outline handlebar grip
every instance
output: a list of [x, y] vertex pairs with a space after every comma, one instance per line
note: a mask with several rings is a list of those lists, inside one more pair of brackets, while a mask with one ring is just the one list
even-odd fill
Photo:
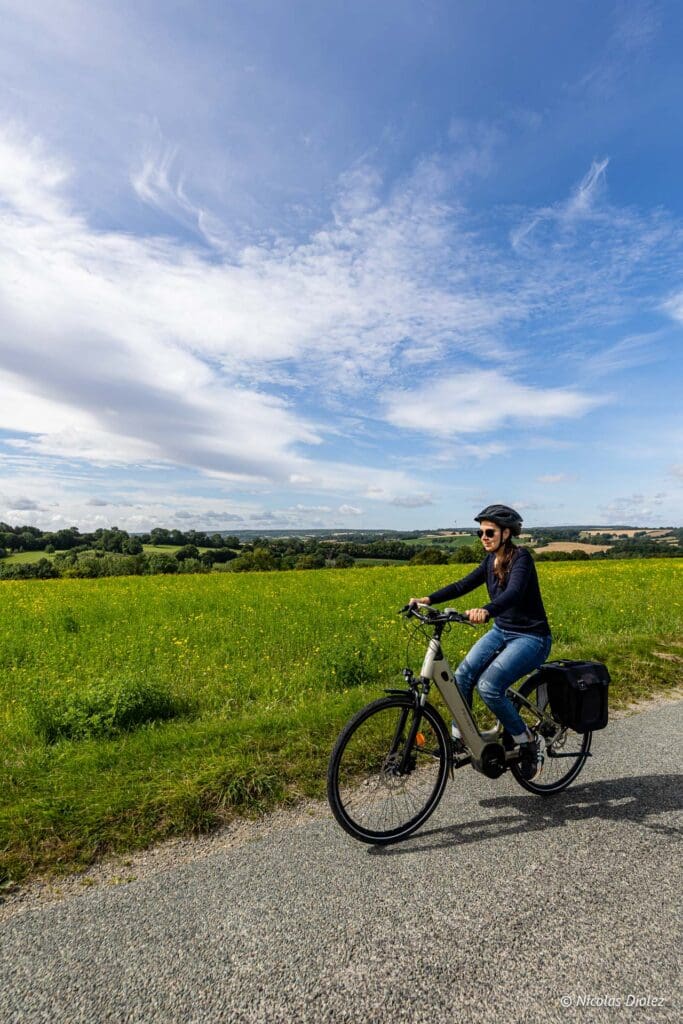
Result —
[[473, 625], [473, 624], [467, 615], [458, 611], [457, 609], [449, 608], [444, 608], [444, 614], [447, 614], [455, 620], [466, 624]]

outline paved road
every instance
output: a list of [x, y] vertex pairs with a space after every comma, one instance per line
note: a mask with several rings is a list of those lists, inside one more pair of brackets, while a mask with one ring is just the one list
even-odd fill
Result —
[[[675, 842], [680, 829], [680, 757], [683, 705], [680, 701], [616, 721], [594, 739], [594, 756], [573, 788], [549, 801], [524, 793], [508, 775], [494, 783], [464, 769], [449, 786], [440, 807], [421, 832], [403, 844], [379, 850], [354, 843], [328, 818], [264, 832], [257, 841], [162, 868], [124, 887], [101, 885], [47, 906], [20, 906], [1, 923], [0, 1016], [1, 1022], [96, 1022], [369, 1022], [500, 1021], [679, 1021], [677, 915], [682, 875]], [[631, 999], [650, 1001], [629, 1009]]]

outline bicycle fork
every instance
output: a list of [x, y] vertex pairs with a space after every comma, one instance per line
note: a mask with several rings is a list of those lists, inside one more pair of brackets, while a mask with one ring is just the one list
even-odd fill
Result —
[[[400, 761], [396, 766], [398, 773], [402, 775], [407, 771], [413, 748], [416, 743], [421, 717], [421, 707], [424, 702], [418, 698], [413, 706], [402, 709], [395, 731], [388, 758], [393, 758], [403, 741], [404, 744]], [[412, 719], [405, 742], [403, 740], [403, 735], [407, 720], [411, 714]], [[403, 693], [406, 691], [398, 691]]]

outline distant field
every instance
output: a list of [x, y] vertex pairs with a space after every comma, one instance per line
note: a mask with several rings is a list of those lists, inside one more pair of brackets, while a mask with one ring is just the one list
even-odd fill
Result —
[[[0, 877], [17, 879], [49, 868], [61, 870], [88, 863], [109, 850], [125, 851], [168, 835], [205, 830], [232, 816], [323, 793], [326, 763], [336, 732], [352, 711], [390, 686], [400, 685], [409, 630], [395, 613], [411, 594], [427, 593], [458, 576], [463, 566], [401, 566], [353, 570], [3, 582], [3, 627], [0, 644]], [[613, 706], [680, 682], [683, 653], [683, 566], [679, 560], [644, 559], [604, 562], [540, 563], [539, 575], [555, 638], [552, 656], [603, 659], [613, 675]], [[190, 701], [193, 712], [167, 722], [158, 721], [111, 739], [66, 739], [49, 746], [36, 734], [32, 717], [56, 701], [69, 713], [85, 690], [109, 693], [113, 702], [129, 687], [161, 686], [176, 701]], [[443, 642], [450, 658], [457, 662], [482, 629], [454, 628]], [[420, 638], [409, 653], [412, 668], [420, 668]], [[479, 600], [475, 593], [457, 604], [465, 608]]]
[[[182, 547], [179, 545], [159, 545], [143, 544], [143, 550], [146, 554], [159, 553], [173, 554]], [[204, 547], [197, 547], [200, 554], [211, 549]]]
[[[16, 563], [29, 563], [36, 562], [43, 558], [54, 559], [55, 553], [47, 553], [44, 551], [30, 551], [28, 552], [21, 552], [10, 555], [3, 559], [3, 563], [11, 564]], [[149, 554], [154, 553], [160, 553], [173, 554], [180, 549], [180, 545], [143, 545], [144, 552]], [[202, 547], [198, 547], [200, 554], [209, 549]]]
[[452, 531], [442, 531], [438, 533], [425, 534], [424, 536], [431, 539], [454, 538], [466, 536], [471, 537], [466, 531], [458, 530]]
[[632, 537], [637, 534], [641, 534], [648, 539], [657, 539], [665, 536], [671, 533], [671, 529], [642, 529], [598, 528], [586, 531], [581, 531], [579, 536], [589, 536], [601, 534], [609, 534], [618, 537]]
[[610, 550], [611, 544], [597, 545], [589, 543], [572, 541], [566, 542], [559, 542], [555, 541], [541, 547], [535, 548], [538, 552], [553, 551], [568, 552], [576, 550], [580, 550], [590, 554], [597, 552], [602, 552]]
[[8, 555], [1, 561], [4, 564], [31, 563], [39, 561], [43, 557], [51, 560], [55, 557], [55, 553], [47, 553], [44, 551], [29, 551], [27, 552], [20, 552]]
[[403, 541], [406, 545], [417, 546], [439, 547], [445, 550], [454, 550], [460, 547], [473, 545], [478, 538], [474, 535], [469, 535], [461, 534], [444, 536], [434, 535], [424, 535], [414, 539]]

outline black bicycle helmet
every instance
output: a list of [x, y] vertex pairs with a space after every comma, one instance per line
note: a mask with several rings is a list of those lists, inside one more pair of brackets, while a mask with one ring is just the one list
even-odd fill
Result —
[[518, 536], [521, 532], [522, 525], [523, 521], [521, 516], [515, 510], [508, 506], [500, 504], [492, 504], [481, 511], [474, 519], [479, 523], [483, 520], [487, 520], [495, 523], [502, 528], [506, 528], [510, 529], [513, 536]]

